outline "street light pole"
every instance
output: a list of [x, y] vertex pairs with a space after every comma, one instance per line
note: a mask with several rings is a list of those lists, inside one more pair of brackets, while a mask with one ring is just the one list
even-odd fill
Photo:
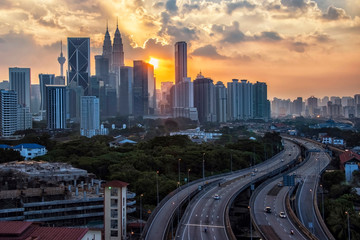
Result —
[[351, 238], [351, 237], [350, 233], [351, 235], [350, 230], [350, 223], [349, 216], [349, 212], [346, 211], [345, 214], [347, 215], [347, 219], [348, 231], [348, 240], [352, 239]]
[[230, 164], [230, 170], [232, 174], [232, 153], [231, 151]]
[[180, 186], [180, 164], [181, 158], [179, 158], [178, 161], [178, 176], [179, 188]]
[[141, 194], [140, 197], [140, 237], [142, 233], [142, 200], [143, 194]]
[[325, 220], [324, 215], [324, 195], [323, 197], [324, 190], [323, 185], [320, 184], [320, 186], [322, 190], [321, 194], [322, 192], [322, 216], [323, 220]]
[[159, 204], [159, 190], [158, 179], [159, 171], [156, 171], [156, 177], [157, 191], [157, 207]]
[[204, 158], [205, 154], [204, 152], [203, 155], [202, 168], [203, 182], [203, 187], [205, 184], [205, 171], [204, 167], [206, 166], [204, 166], [205, 160]]
[[[314, 214], [312, 214], [312, 232], [314, 235], [314, 223], [315, 225], [314, 220]], [[312, 202], [313, 202], [313, 198], [312, 189], [310, 189], [310, 193], [312, 198]]]
[[189, 193], [190, 189], [189, 184], [190, 180], [189, 175], [191, 169], [188, 169], [188, 179], [187, 184], [188, 182], [188, 188], [187, 186], [188, 190], [188, 199], [190, 205], [190, 194]]
[[249, 212], [250, 226], [250, 239], [252, 240], [253, 239], [252, 232], [252, 228], [251, 213], [251, 208], [252, 207], [248, 206]]

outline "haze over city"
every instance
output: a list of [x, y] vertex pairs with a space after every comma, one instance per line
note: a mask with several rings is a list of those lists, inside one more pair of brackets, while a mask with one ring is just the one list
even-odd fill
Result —
[[0, 80], [8, 80], [8, 67], [31, 67], [32, 84], [37, 83], [39, 73], [59, 73], [58, 58], [61, 39], [66, 46], [66, 37], [91, 37], [91, 74], [95, 73], [94, 55], [101, 54], [104, 34], [108, 20], [109, 31], [112, 39], [116, 26], [117, 18], [124, 45], [125, 64], [130, 66], [133, 60], [154, 58], [159, 60], [159, 66], [155, 70], [157, 89], [162, 81], [174, 81], [174, 44], [178, 41], [186, 41], [188, 45], [188, 76], [194, 79], [199, 72], [215, 81], [228, 82], [235, 78], [266, 82], [269, 87], [268, 92], [269, 99], [275, 97], [295, 99], [298, 95], [306, 98], [312, 95], [319, 97], [327, 95], [352, 96], [360, 89], [359, 79], [360, 71], [359, 45], [360, 21], [360, 5], [358, 0], [341, 1], [319, 0], [314, 1], [300, 0], [263, 1], [259, 0], [239, 1], [207, 1], [183, 0], [151, 1], [147, 0], [127, 1], [11, 1], [5, 0], [0, 2]]

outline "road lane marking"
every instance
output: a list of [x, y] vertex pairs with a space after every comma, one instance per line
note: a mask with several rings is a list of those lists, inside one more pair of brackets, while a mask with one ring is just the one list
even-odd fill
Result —
[[183, 224], [190, 227], [206, 227], [219, 228], [223, 228], [224, 230], [225, 226], [217, 225], [211, 225], [197, 224]]

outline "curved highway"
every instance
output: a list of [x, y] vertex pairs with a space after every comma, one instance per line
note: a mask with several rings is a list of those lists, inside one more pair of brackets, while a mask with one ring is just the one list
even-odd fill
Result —
[[[246, 169], [242, 176], [234, 176], [232, 175], [224, 177], [221, 185], [208, 190], [199, 196], [195, 198], [187, 208], [178, 231], [175, 239], [208, 239], [219, 240], [228, 239], [225, 227], [226, 227], [225, 221], [224, 219], [226, 208], [233, 196], [237, 195], [239, 191], [252, 181], [273, 171], [280, 167], [288, 164], [300, 152], [299, 148], [293, 146], [293, 144], [285, 140], [285, 151], [284, 151], [268, 161], [264, 164], [260, 164], [251, 169]], [[255, 175], [251, 173], [257, 167], [257, 171]], [[214, 195], [218, 195], [221, 199], [215, 199]]]
[[[285, 204], [285, 198], [289, 191], [289, 187], [281, 187], [277, 186], [282, 179], [282, 177], [272, 181], [261, 190], [255, 198], [253, 209], [254, 215], [254, 221], [266, 236], [273, 236], [268, 239], [308, 239], [300, 230], [298, 230], [289, 218], [280, 218], [278, 213], [283, 212], [287, 215]], [[320, 147], [308, 142], [300, 141], [312, 151], [322, 151], [320, 152], [311, 152], [309, 159], [304, 165], [300, 167], [294, 172], [297, 176], [301, 183], [299, 189], [298, 189], [297, 206], [298, 217], [304, 226], [319, 239], [328, 239], [321, 227], [316, 217], [313, 204], [314, 190], [318, 180], [319, 172], [329, 164], [330, 160]], [[273, 213], [265, 213], [265, 207], [271, 207]], [[294, 229], [294, 235], [290, 234], [290, 229]]]

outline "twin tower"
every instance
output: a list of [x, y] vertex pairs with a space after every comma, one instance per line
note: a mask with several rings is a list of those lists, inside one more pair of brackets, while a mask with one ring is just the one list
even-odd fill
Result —
[[123, 45], [121, 36], [120, 32], [118, 28], [118, 23], [116, 29], [114, 36], [113, 42], [112, 46], [110, 35], [108, 30], [108, 26], [107, 26], [104, 40], [103, 45], [103, 57], [107, 58], [109, 61], [109, 65], [110, 71], [115, 72], [122, 66], [124, 66], [124, 56]]

